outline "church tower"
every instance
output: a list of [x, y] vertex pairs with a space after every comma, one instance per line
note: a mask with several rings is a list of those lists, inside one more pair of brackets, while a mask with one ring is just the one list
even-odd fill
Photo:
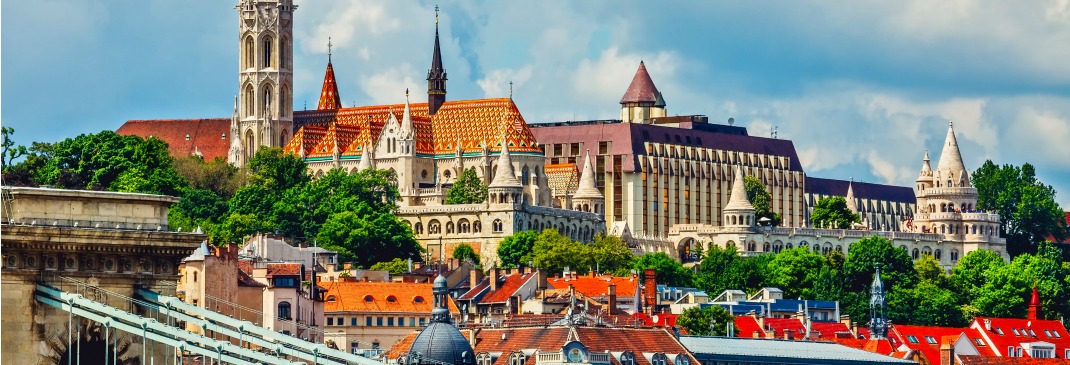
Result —
[[236, 7], [239, 17], [239, 104], [232, 122], [232, 131], [237, 131], [237, 135], [232, 136], [232, 145], [228, 157], [230, 162], [239, 166], [244, 165], [262, 146], [273, 147], [283, 146], [293, 135], [292, 99], [293, 81], [292, 66], [293, 12], [297, 7], [292, 0], [240, 0]]
[[436, 6], [435, 10], [436, 14], [435, 25], [436, 28], [435, 35], [432, 64], [428, 72], [427, 80], [428, 84], [428, 115], [435, 115], [446, 100], [446, 86], [447, 76], [442, 63], [438, 27], [438, 7]]

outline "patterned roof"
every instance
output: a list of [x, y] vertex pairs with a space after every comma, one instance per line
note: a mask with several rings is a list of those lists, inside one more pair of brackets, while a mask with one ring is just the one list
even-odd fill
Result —
[[[431, 311], [434, 307], [432, 287], [432, 283], [390, 282], [360, 282], [337, 281], [323, 283], [327, 291], [324, 312], [328, 314], [335, 312], [402, 312], [424, 314], [430, 315]], [[452, 313], [460, 313], [457, 307], [452, 300], [448, 302]]]
[[640, 65], [629, 86], [622, 98], [620, 102], [622, 104], [626, 103], [647, 102], [656, 102], [659, 96], [659, 92], [653, 82], [645, 66], [644, 62], [641, 61]]
[[212, 119], [184, 119], [162, 120], [129, 120], [116, 130], [117, 134], [138, 136], [146, 139], [150, 137], [158, 138], [167, 143], [170, 154], [175, 157], [184, 157], [199, 152], [207, 162], [217, 158], [222, 158], [226, 159], [231, 140], [229, 134], [231, 120], [227, 118], [214, 118]]
[[562, 164], [548, 164], [543, 167], [547, 178], [549, 188], [553, 191], [559, 194], [569, 194], [575, 191], [578, 187], [579, 174], [576, 166], [571, 163], [566, 163]]
[[278, 263], [274, 264], [267, 264], [267, 270], [266, 277], [271, 278], [275, 276], [297, 276], [301, 274], [301, 264], [293, 263]]
[[[490, 152], [499, 152], [503, 133], [508, 141], [510, 153], [541, 153], [538, 144], [515, 104], [508, 98], [447, 101], [432, 118], [427, 116], [427, 103], [410, 103], [413, 126], [417, 134], [416, 153], [420, 155], [455, 155], [459, 143], [464, 153], [481, 153], [483, 143], [488, 143]], [[350, 132], [356, 134], [347, 146], [339, 146], [343, 156], [362, 156], [364, 146], [377, 140], [385, 124], [392, 114], [400, 123], [405, 104], [354, 107], [331, 110], [295, 111], [295, 123], [302, 126], [299, 130], [314, 128], [329, 129], [333, 123], [351, 128]], [[292, 139], [284, 150], [293, 153], [298, 152]], [[314, 144], [319, 145], [321, 140], [316, 140]]]
[[341, 108], [340, 98], [333, 68], [331, 62], [328, 62], [325, 75], [322, 89], [318, 105], [316, 110], [331, 110]]
[[339, 150], [342, 151], [345, 147], [350, 145], [359, 135], [359, 128], [352, 126], [348, 126], [335, 123], [331, 123], [327, 129], [325, 134], [319, 140], [309, 151], [306, 151], [306, 157], [333, 157], [335, 142], [337, 140]]
[[[292, 138], [284, 147], [284, 151], [295, 154], [307, 156], [314, 150], [317, 145], [328, 133], [328, 129], [320, 126], [306, 126], [297, 130]], [[304, 151], [301, 151], [302, 147]]]

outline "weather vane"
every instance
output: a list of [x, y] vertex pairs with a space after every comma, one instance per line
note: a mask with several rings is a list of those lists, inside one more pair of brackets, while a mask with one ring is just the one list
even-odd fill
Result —
[[332, 50], [332, 46], [331, 37], [328, 37], [328, 49], [329, 63], [331, 62]]
[[435, 8], [435, 20], [436, 26], [439, 22], [439, 7], [436, 3]]

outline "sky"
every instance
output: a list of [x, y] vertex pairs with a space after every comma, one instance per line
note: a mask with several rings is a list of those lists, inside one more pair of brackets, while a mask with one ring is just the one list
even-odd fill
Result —
[[[972, 171], [989, 159], [998, 164], [1034, 164], [1041, 181], [1056, 188], [1059, 205], [1070, 211], [1070, 0], [1003, 1], [993, 0], [808, 1], [494, 1], [296, 1], [294, 29], [294, 107], [316, 106], [326, 65], [328, 36], [342, 103], [346, 106], [404, 102], [404, 89], [423, 90], [433, 44], [435, 4], [441, 7], [439, 23], [449, 100], [508, 96], [513, 81], [513, 97], [528, 123], [619, 118], [619, 101], [642, 59], [673, 115], [705, 114], [720, 124], [731, 118], [754, 135], [792, 140], [808, 176], [912, 186], [926, 150], [939, 157], [949, 120], [953, 120], [966, 167]], [[0, 3], [0, 124], [15, 128], [15, 142], [56, 141], [81, 134], [117, 129], [125, 120], [230, 117], [237, 88], [237, 14], [231, 3], [217, 0], [145, 1], [34, 0]]]

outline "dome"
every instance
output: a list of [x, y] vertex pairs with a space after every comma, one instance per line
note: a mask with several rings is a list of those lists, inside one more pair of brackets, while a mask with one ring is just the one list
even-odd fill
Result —
[[432, 322], [420, 332], [413, 342], [408, 352], [409, 358], [407, 364], [414, 365], [418, 364], [437, 365], [445, 364], [464, 365], [475, 365], [474, 351], [466, 338], [452, 325], [448, 323]]

